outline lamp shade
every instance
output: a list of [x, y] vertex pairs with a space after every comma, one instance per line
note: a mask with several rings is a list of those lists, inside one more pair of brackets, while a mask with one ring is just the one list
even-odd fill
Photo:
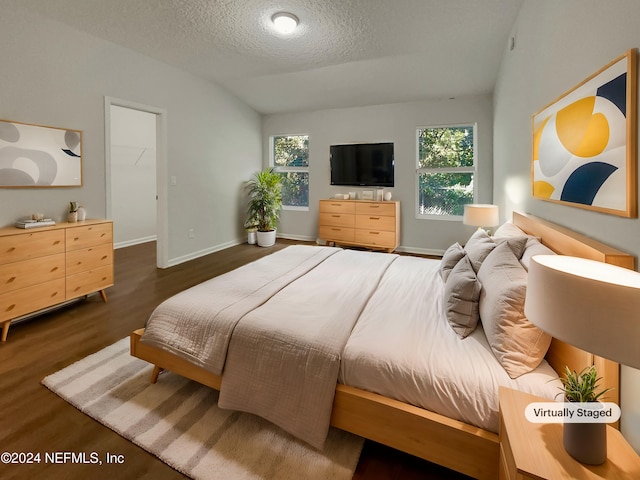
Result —
[[539, 255], [533, 257], [529, 267], [525, 308], [525, 314], [529, 321], [554, 337], [596, 355], [636, 368], [640, 368], [640, 273], [631, 270], [597, 261], [559, 255]]
[[464, 207], [463, 224], [481, 227], [491, 227], [499, 224], [499, 215], [498, 206], [489, 204], [466, 204]]

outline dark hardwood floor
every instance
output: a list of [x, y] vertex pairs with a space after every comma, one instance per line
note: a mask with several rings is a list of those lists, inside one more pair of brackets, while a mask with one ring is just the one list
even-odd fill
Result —
[[[155, 242], [115, 250], [115, 285], [107, 290], [108, 303], [104, 304], [98, 294], [73, 305], [11, 326], [7, 342], [0, 345], [0, 452], [18, 452], [41, 455], [41, 463], [21, 464], [0, 464], [0, 478], [5, 479], [147, 479], [152, 480], [185, 478], [180, 473], [71, 406], [40, 384], [42, 378], [128, 335], [132, 330], [142, 327], [152, 310], [163, 300], [180, 291], [286, 246], [290, 242], [279, 240], [276, 246], [265, 249], [244, 244], [164, 270], [155, 268]], [[469, 478], [373, 442], [366, 442], [354, 479], [361, 480], [390, 479], [462, 479]], [[44, 457], [46, 452], [97, 452], [102, 459], [108, 453], [124, 456], [124, 464], [102, 464], [46, 463]]]

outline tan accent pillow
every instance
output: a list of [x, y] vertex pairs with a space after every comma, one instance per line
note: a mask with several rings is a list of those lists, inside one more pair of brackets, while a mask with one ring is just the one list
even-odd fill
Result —
[[524, 314], [524, 304], [526, 292], [527, 273], [507, 243], [502, 243], [492, 250], [483, 263], [478, 273], [478, 278], [483, 286], [479, 301], [479, 311], [485, 334], [495, 356], [511, 378], [515, 378], [536, 368], [544, 358], [552, 338], [528, 321]]
[[447, 249], [443, 255], [440, 266], [440, 275], [445, 283], [451, 271], [459, 261], [463, 257], [465, 256], [465, 252], [461, 245], [457, 241]]
[[452, 328], [461, 338], [465, 338], [476, 328], [479, 318], [479, 309], [478, 302], [481, 290], [481, 285], [477, 279], [468, 257], [464, 256], [455, 266], [451, 271], [445, 284], [444, 295], [445, 312], [448, 321]]

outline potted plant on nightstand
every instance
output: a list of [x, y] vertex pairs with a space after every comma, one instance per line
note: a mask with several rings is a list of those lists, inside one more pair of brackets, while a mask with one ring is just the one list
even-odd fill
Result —
[[[573, 457], [583, 463], [593, 465], [603, 464], [607, 457], [606, 434], [606, 423], [577, 423], [565, 422], [563, 432], [563, 442], [565, 450]], [[573, 403], [578, 402], [584, 404], [584, 408], [589, 409], [600, 408], [599, 398], [612, 389], [600, 390], [598, 383], [601, 378], [597, 377], [597, 369], [592, 365], [578, 373], [565, 366], [565, 377], [560, 379], [563, 385], [561, 389], [564, 395], [565, 401]]]
[[257, 242], [259, 246], [271, 246], [275, 244], [276, 232], [276, 226], [280, 213], [282, 205], [282, 186], [281, 177], [271, 168], [267, 168], [254, 174], [253, 178], [248, 181], [246, 185], [249, 199], [248, 202], [248, 219], [255, 220], [257, 227]]

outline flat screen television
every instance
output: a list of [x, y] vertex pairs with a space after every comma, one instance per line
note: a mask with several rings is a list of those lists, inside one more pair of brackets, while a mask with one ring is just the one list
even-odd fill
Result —
[[330, 146], [331, 185], [342, 186], [394, 187], [394, 143], [386, 143], [346, 144]]

